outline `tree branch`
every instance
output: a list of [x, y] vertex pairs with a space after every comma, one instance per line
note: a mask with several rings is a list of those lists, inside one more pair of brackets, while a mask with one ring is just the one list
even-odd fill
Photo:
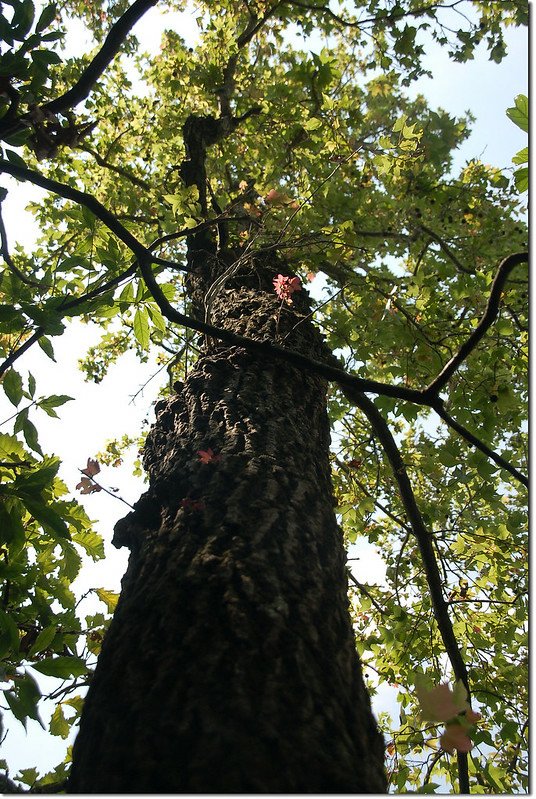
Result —
[[385, 610], [381, 606], [375, 599], [371, 594], [366, 586], [357, 580], [350, 570], [348, 570], [348, 576], [351, 581], [358, 589], [362, 593], [368, 598], [380, 614], [381, 616], [385, 616]]
[[[57, 311], [67, 311], [87, 302], [97, 296], [113, 288], [126, 278], [134, 274], [137, 268], [137, 264], [135, 261], [128, 269], [101, 285], [94, 288], [83, 295], [67, 300], [58, 307]], [[38, 326], [30, 337], [19, 347], [6, 358], [0, 366], [0, 377], [6, 372], [8, 368], [45, 334], [44, 328]]]
[[134, 26], [149, 9], [157, 4], [158, 0], [136, 0], [119, 19], [112, 26], [101, 48], [72, 88], [59, 97], [45, 104], [43, 108], [54, 114], [73, 108], [87, 97], [98, 79], [118, 53], [128, 34]]
[[448, 611], [448, 605], [443, 596], [441, 577], [432, 544], [432, 535], [426, 528], [419, 510], [407, 472], [396, 442], [385, 420], [374, 404], [367, 396], [356, 397], [356, 402], [368, 419], [385, 452], [390, 464], [399, 489], [399, 493], [420, 551], [429, 587], [435, 617], [456, 678], [461, 680], [469, 691], [467, 670], [456, 641]]
[[[423, 391], [354, 376], [341, 369], [271, 343], [247, 338], [182, 314], [171, 305], [158, 285], [151, 268], [152, 263], [187, 271], [187, 266], [157, 257], [137, 239], [93, 196], [48, 178], [37, 172], [0, 159], [0, 170], [20, 180], [29, 180], [36, 185], [86, 207], [112, 231], [133, 253], [138, 262], [142, 277], [161, 311], [169, 320], [235, 346], [239, 346], [265, 357], [270, 357], [287, 362], [298, 368], [309, 370], [339, 385], [349, 400], [358, 404], [360, 392], [374, 393], [432, 407], [446, 423], [525, 485], [529, 483], [526, 477], [457, 422], [446, 412], [434, 386], [450, 365]], [[526, 253], [517, 253], [505, 259], [501, 264], [493, 284], [487, 311], [478, 327], [457, 355], [449, 363], [455, 365], [448, 372], [448, 378], [482, 337], [496, 316], [494, 308], [507, 275], [515, 265], [527, 259]], [[39, 327], [30, 339], [15, 353], [8, 357], [0, 369], [0, 374], [45, 332]], [[215, 223], [211, 220], [197, 227], [204, 228]], [[184, 235], [192, 234], [196, 229], [189, 229]], [[181, 233], [169, 234], [175, 239]], [[87, 301], [76, 298], [76, 304]]]
[[[369, 397], [361, 395], [357, 403], [369, 420], [374, 431], [381, 443], [389, 461], [399, 489], [399, 493], [420, 551], [428, 585], [434, 614], [442, 640], [456, 679], [461, 681], [465, 687], [470, 703], [470, 692], [467, 669], [459, 648], [448, 610], [448, 604], [443, 595], [440, 571], [432, 545], [432, 536], [425, 526], [413, 492], [407, 471], [394, 438], [385, 420]], [[469, 794], [468, 758], [466, 753], [458, 752], [458, 772], [460, 793]]]
[[[59, 97], [44, 104], [41, 109], [53, 115], [65, 112], [74, 107], [87, 98], [92, 88], [119, 51], [126, 37], [132, 28], [147, 11], [156, 4], [159, 0], [136, 0], [127, 10], [112, 26], [101, 48], [83, 72], [73, 87]], [[29, 119], [28, 113], [18, 118], [8, 112], [0, 122], [0, 140], [27, 128]]]
[[148, 182], [134, 175], [124, 168], [110, 163], [95, 150], [85, 144], [81, 144], [77, 148], [91, 155], [99, 166], [103, 167], [118, 174], [146, 191], [150, 190], [151, 186]]
[[341, 369], [313, 359], [292, 350], [286, 349], [270, 342], [251, 339], [183, 314], [175, 309], [169, 302], [158, 285], [147, 260], [140, 259], [139, 263], [140, 271], [149, 290], [163, 315], [171, 321], [199, 332], [233, 346], [241, 347], [262, 357], [284, 361], [298, 368], [309, 370], [328, 380], [334, 381], [353, 392], [362, 391], [381, 394], [422, 404], [421, 392], [401, 386], [385, 384], [372, 380], [351, 375]]
[[461, 436], [470, 444], [478, 449], [499, 466], [507, 471], [526, 487], [529, 488], [529, 482], [527, 477], [513, 466], [505, 459], [493, 450], [453, 418], [450, 415], [445, 409], [441, 400], [429, 404], [433, 409], [447, 425], [457, 432]]
[[13, 164], [0, 158], [0, 173], [7, 173], [19, 180], [28, 180], [34, 184], [65, 198], [73, 201], [87, 208], [115, 234], [133, 253], [137, 259], [155, 263], [177, 269], [187, 270], [185, 266], [180, 264], [156, 257], [123, 226], [112, 213], [107, 210], [96, 198], [91, 195], [49, 178], [34, 170]]
[[485, 311], [479, 323], [473, 332], [459, 350], [444, 367], [440, 373], [427, 387], [424, 391], [437, 395], [461, 364], [476, 347], [495, 320], [498, 314], [501, 294], [507, 279], [514, 267], [521, 263], [528, 262], [528, 253], [520, 252], [506, 257], [499, 265], [491, 287], [490, 293]]
[[446, 243], [445, 240], [432, 230], [421, 223], [420, 229], [429, 235], [431, 239], [440, 245], [440, 247], [447, 256], [459, 270], [469, 275], [474, 275], [474, 272], [464, 266]]
[[7, 190], [3, 188], [0, 188], [0, 253], [8, 267], [17, 278], [26, 285], [37, 287], [41, 286], [40, 282], [28, 277], [22, 273], [14, 263], [10, 255], [9, 250], [5, 225], [3, 219], [1, 206], [7, 195]]

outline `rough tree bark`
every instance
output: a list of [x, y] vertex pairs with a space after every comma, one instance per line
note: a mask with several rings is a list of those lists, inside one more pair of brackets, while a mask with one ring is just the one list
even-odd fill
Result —
[[[262, 362], [241, 349], [206, 341], [203, 354], [176, 396], [157, 405], [157, 418], [146, 444], [144, 458], [150, 486], [133, 511], [116, 525], [114, 543], [132, 550], [121, 596], [89, 689], [74, 750], [69, 792], [96, 793], [125, 792], [384, 793], [383, 743], [372, 714], [359, 663], [348, 608], [345, 550], [335, 515], [330, 473], [326, 385], [319, 377], [267, 360]], [[305, 290], [292, 295], [292, 303], [281, 302], [274, 293], [273, 276], [290, 272], [274, 254], [238, 259], [240, 252], [215, 252], [208, 239], [190, 242], [189, 294], [194, 313], [205, 315], [210, 294], [210, 322], [253, 338], [274, 340], [320, 359], [327, 354], [321, 336], [308, 319], [309, 307]], [[199, 450], [215, 454], [206, 464]], [[218, 281], [218, 292], [208, 292]], [[194, 173], [185, 182], [197, 182]]]

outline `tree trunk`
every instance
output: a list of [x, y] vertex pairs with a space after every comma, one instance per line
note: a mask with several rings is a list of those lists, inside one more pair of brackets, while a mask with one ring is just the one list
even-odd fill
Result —
[[[132, 549], [121, 597], [89, 690], [75, 747], [70, 792], [309, 793], [384, 793], [383, 741], [373, 719], [356, 652], [348, 607], [345, 556], [341, 532], [336, 521], [330, 475], [326, 385], [320, 378], [268, 360], [260, 361], [241, 349], [209, 343], [178, 395], [157, 407], [157, 420], [147, 440], [144, 459], [151, 486], [132, 512], [116, 526], [114, 542]], [[273, 256], [268, 263], [248, 262], [224, 284], [210, 308], [211, 322], [251, 337], [273, 340], [320, 358], [325, 344], [307, 319], [308, 303], [305, 291], [293, 293], [291, 303], [276, 298], [271, 279], [285, 267]], [[190, 295], [205, 293], [211, 259], [205, 259], [205, 274], [191, 277]]]

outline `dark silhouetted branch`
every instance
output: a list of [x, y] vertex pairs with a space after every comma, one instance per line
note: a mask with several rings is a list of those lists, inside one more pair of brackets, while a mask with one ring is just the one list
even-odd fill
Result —
[[24, 275], [14, 263], [10, 255], [9, 250], [6, 231], [1, 208], [2, 203], [7, 196], [7, 190], [3, 188], [0, 188], [0, 252], [5, 262], [11, 271], [20, 281], [29, 286], [40, 287], [41, 284], [37, 281]]
[[476, 347], [495, 320], [499, 310], [501, 294], [507, 279], [514, 267], [521, 263], [528, 262], [528, 253], [520, 252], [506, 257], [499, 266], [492, 284], [485, 312], [476, 328], [459, 350], [444, 367], [441, 372], [427, 387], [424, 391], [437, 395], [461, 364]]
[[432, 240], [439, 244], [440, 247], [447, 256], [460, 271], [470, 275], [474, 275], [474, 271], [471, 270], [464, 266], [454, 253], [452, 251], [443, 238], [426, 226], [421, 224], [420, 229], [429, 235]]
[[[467, 669], [459, 648], [448, 610], [448, 604], [443, 595], [441, 576], [432, 544], [432, 535], [426, 528], [416, 501], [406, 468], [397, 445], [387, 423], [372, 401], [367, 396], [356, 397], [356, 402], [368, 419], [383, 448], [390, 463], [399, 491], [400, 496], [420, 551], [428, 585], [435, 619], [456, 679], [461, 681], [465, 687], [470, 702], [470, 693]], [[458, 752], [458, 772], [460, 793], [469, 793], [469, 782], [467, 754]]]
[[82, 73], [75, 85], [61, 96], [47, 103], [43, 107], [48, 111], [54, 114], [73, 108], [82, 101], [87, 98], [96, 82], [118, 53], [128, 34], [134, 26], [149, 9], [157, 4], [158, 0], [136, 0], [119, 19], [112, 26], [100, 50]]
[[16, 165], [0, 158], [0, 172], [9, 174], [19, 180], [26, 180], [60, 196], [73, 201], [87, 208], [113, 233], [130, 249], [137, 259], [151, 262], [177, 269], [186, 270], [185, 266], [156, 257], [123, 226], [112, 213], [107, 210], [96, 198], [91, 195], [49, 178], [34, 170]]

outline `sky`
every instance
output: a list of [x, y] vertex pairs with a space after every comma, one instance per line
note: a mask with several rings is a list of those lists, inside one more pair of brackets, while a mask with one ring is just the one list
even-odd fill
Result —
[[[78, 360], [99, 337], [97, 327], [74, 320], [66, 334], [53, 340], [57, 363], [52, 363], [39, 347], [32, 348], [15, 366], [21, 372], [31, 371], [37, 381], [38, 395], [65, 394], [75, 398], [58, 410], [62, 420], [50, 420], [41, 411], [41, 418], [34, 420], [39, 428], [41, 445], [46, 453], [59, 455], [63, 462], [61, 475], [73, 493], [88, 457], [94, 457], [108, 439], [127, 433], [137, 436], [147, 418], [151, 423], [154, 417], [151, 409], [162, 383], [161, 375], [152, 380], [137, 394], [157, 368], [153, 361], [141, 367], [132, 352], [123, 356], [99, 385], [84, 382], [77, 365]], [[511, 157], [527, 143], [525, 135], [504, 115], [518, 93], [527, 93], [528, 75], [528, 51], [525, 31], [510, 29], [507, 36], [509, 55], [500, 66], [488, 61], [484, 53], [479, 51], [474, 61], [461, 65], [449, 61], [445, 53], [435, 51], [428, 61], [434, 78], [422, 78], [407, 91], [412, 95], [423, 93], [433, 107], [440, 107], [454, 115], [461, 115], [469, 109], [477, 117], [471, 136], [456, 155], [455, 170], [474, 156], [501, 168], [512, 168]], [[81, 593], [91, 586], [119, 590], [128, 555], [126, 550], [117, 550], [110, 545], [114, 523], [129, 510], [121, 501], [102, 492], [85, 497], [78, 497], [106, 542], [106, 560], [86, 566], [75, 584], [75, 592]], [[11, 725], [0, 756], [7, 759], [13, 777], [18, 769], [36, 765], [43, 772], [56, 765], [64, 756], [66, 742], [51, 736], [30, 720], [27, 736], [18, 721]], [[5, 205], [4, 217], [11, 249], [16, 240], [30, 248], [38, 232], [32, 219], [24, 210], [26, 203], [43, 195], [38, 189], [9, 180], [9, 195]], [[164, 14], [155, 6], [134, 29], [143, 49], [158, 50], [162, 28], [174, 26], [186, 40], [194, 43], [197, 27], [192, 14]], [[119, 469], [103, 467], [99, 480], [104, 486], [114, 486], [126, 501], [133, 503], [144, 490], [143, 482], [131, 476], [131, 465], [128, 461]], [[382, 579], [383, 565], [379, 556], [371, 547], [353, 547], [350, 556], [361, 558], [352, 562], [354, 575], [365, 583]], [[393, 707], [393, 691], [385, 689], [372, 700], [375, 713]], [[82, 28], [73, 21], [72, 42], [80, 52], [85, 46]], [[0, 420], [11, 416], [14, 409], [0, 392]], [[37, 676], [43, 690], [46, 686], [41, 674]]]

